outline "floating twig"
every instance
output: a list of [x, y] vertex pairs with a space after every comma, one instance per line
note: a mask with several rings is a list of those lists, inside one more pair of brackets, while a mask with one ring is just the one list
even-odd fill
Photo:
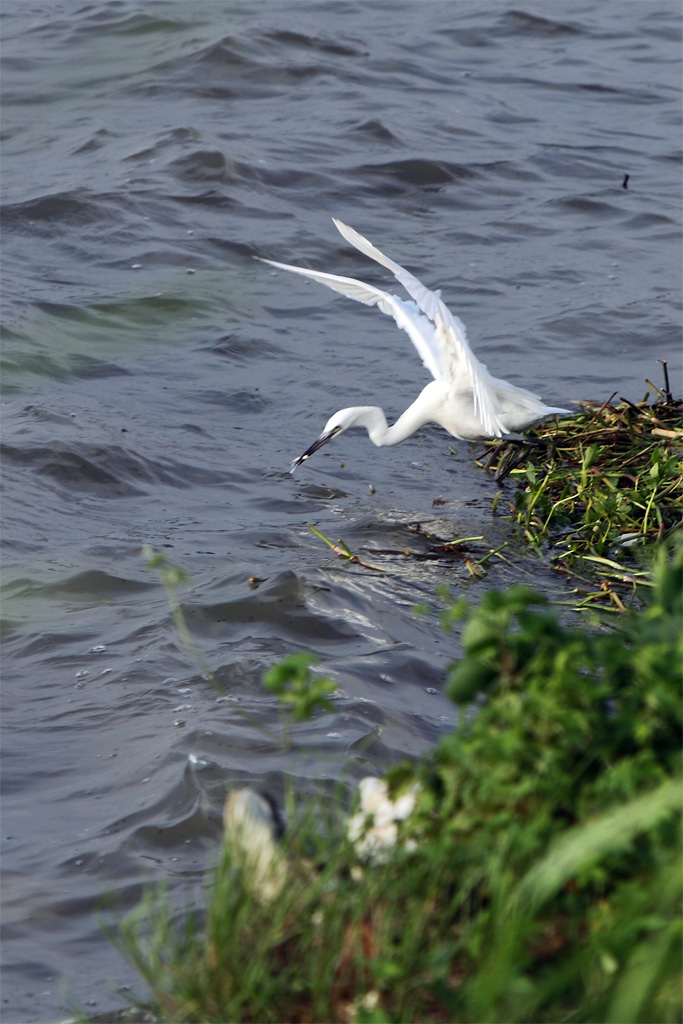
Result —
[[338, 539], [338, 543], [335, 543], [310, 524], [307, 526], [312, 533], [326, 544], [339, 556], [345, 558], [350, 562], [371, 570], [382, 573], [382, 569], [365, 561], [353, 554], [341, 538]]

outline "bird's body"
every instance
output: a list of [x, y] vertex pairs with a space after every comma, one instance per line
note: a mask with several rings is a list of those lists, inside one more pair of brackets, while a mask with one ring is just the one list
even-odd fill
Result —
[[383, 254], [361, 235], [338, 220], [333, 221], [346, 240], [390, 270], [411, 296], [413, 301], [407, 301], [375, 287], [354, 279], [265, 260], [272, 265], [316, 280], [338, 292], [368, 305], [375, 305], [383, 312], [392, 316], [399, 327], [408, 333], [424, 364], [434, 378], [393, 425], [389, 426], [382, 408], [374, 406], [352, 407], [338, 411], [330, 418], [318, 440], [301, 456], [293, 462], [293, 469], [338, 434], [352, 427], [363, 426], [376, 446], [390, 446], [400, 443], [428, 422], [436, 422], [457, 439], [470, 440], [499, 437], [527, 428], [549, 415], [566, 414], [569, 410], [546, 406], [539, 397], [527, 390], [493, 377], [471, 351], [462, 322], [452, 314], [437, 292], [431, 292], [415, 277]]

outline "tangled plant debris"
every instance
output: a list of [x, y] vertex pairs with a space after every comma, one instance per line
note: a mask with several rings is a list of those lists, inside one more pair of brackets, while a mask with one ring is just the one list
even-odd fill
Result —
[[540, 554], [549, 551], [554, 565], [577, 585], [577, 608], [599, 605], [621, 612], [643, 586], [651, 585], [647, 559], [640, 558], [639, 549], [660, 542], [679, 529], [683, 515], [683, 400], [672, 398], [667, 386], [654, 403], [649, 405], [646, 397], [639, 405], [623, 399], [618, 405], [585, 403], [579, 413], [530, 433], [545, 443], [545, 449], [534, 445], [521, 450], [504, 445], [492, 445], [488, 466], [509, 477], [518, 485], [508, 507], [527, 540]]

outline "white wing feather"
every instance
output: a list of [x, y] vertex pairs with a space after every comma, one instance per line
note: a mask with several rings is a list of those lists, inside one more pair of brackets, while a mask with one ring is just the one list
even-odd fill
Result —
[[393, 317], [398, 327], [407, 332], [425, 366], [435, 379], [441, 379], [444, 375], [441, 361], [437, 356], [441, 347], [436, 336], [437, 330], [419, 310], [415, 303], [400, 299], [396, 296], [358, 280], [290, 265], [266, 259], [260, 260], [272, 266], [305, 276], [321, 283], [341, 294], [370, 306], [376, 306], [384, 313]]
[[509, 432], [499, 416], [502, 411], [496, 397], [492, 378], [485, 365], [475, 357], [468, 343], [464, 324], [452, 314], [437, 292], [431, 291], [407, 270], [386, 256], [358, 232], [333, 217], [333, 222], [344, 238], [362, 252], [390, 270], [411, 296], [422, 311], [435, 325], [435, 331], [429, 335], [423, 333], [425, 343], [429, 345], [433, 361], [438, 369], [438, 373], [434, 372], [417, 345], [423, 360], [437, 379], [442, 378], [455, 386], [472, 385], [474, 409], [486, 433], [492, 436], [501, 436]]

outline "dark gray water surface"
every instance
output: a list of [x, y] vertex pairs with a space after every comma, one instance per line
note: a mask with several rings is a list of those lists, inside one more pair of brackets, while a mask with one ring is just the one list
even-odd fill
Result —
[[[456, 718], [443, 693], [444, 667], [460, 648], [439, 629], [438, 610], [418, 618], [413, 609], [445, 581], [469, 598], [524, 577], [558, 595], [563, 584], [511, 545], [483, 584], [472, 583], [465, 567], [380, 553], [425, 548], [413, 525], [420, 523], [445, 539], [482, 534], [489, 546], [511, 539], [507, 524], [490, 512], [496, 484], [473, 464], [473, 451], [432, 427], [395, 449], [375, 450], [362, 431], [344, 435], [290, 478], [288, 462], [310, 444], [335, 408], [377, 402], [394, 418], [427, 381], [407, 338], [386, 317], [254, 261], [257, 254], [388, 284], [387, 274], [342, 242], [330, 220], [337, 215], [442, 292], [493, 373], [538, 390], [552, 405], [622, 394], [638, 401], [666, 358], [677, 390], [680, 382], [680, 4], [663, 2], [242, 2], [3, 2], [2, 257], [4, 427], [3, 890], [3, 1021], [52, 1021], [76, 1003], [103, 1014], [126, 1002], [111, 986], [132, 977], [102, 935], [94, 913], [104, 893], [122, 910], [135, 904], [143, 880], [197, 880], [216, 847], [225, 787], [249, 779], [278, 789], [287, 773], [305, 790], [358, 776], [428, 747]], [[313, 650], [342, 689], [334, 711], [296, 729], [296, 750], [282, 752], [273, 702], [259, 686], [263, 668], [300, 649]], [[192, 574], [182, 600], [194, 640], [224, 689], [221, 696], [205, 680], [178, 638], [163, 588], [140, 556], [147, 542]], [[307, 530], [308, 522], [386, 568], [384, 576], [341, 562]]]

